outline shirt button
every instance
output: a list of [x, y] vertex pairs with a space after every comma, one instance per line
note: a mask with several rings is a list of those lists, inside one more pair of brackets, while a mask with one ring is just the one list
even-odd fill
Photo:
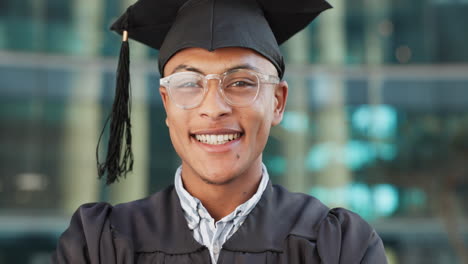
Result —
[[213, 250], [217, 255], [220, 251], [220, 250], [219, 246], [214, 246]]
[[198, 214], [201, 216], [203, 213], [202, 209], [198, 209]]

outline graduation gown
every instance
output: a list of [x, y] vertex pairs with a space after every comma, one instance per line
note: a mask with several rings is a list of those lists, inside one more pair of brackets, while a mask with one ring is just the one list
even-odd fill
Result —
[[[228, 264], [233, 263], [271, 264], [282, 263], [296, 264], [301, 263], [316, 264], [361, 263], [382, 264], [387, 263], [382, 242], [375, 230], [356, 214], [341, 208], [330, 210], [318, 200], [308, 195], [289, 192], [281, 186], [274, 185], [270, 182], [257, 205], [248, 216], [243, 224], [223, 246], [219, 256], [218, 263]], [[172, 185], [164, 190], [156, 193], [144, 199], [118, 205], [114, 207], [106, 203], [95, 203], [82, 205], [73, 215], [69, 228], [62, 234], [52, 258], [52, 263], [106, 263], [132, 264], [211, 263], [208, 249], [196, 241], [187, 225], [177, 194]]]

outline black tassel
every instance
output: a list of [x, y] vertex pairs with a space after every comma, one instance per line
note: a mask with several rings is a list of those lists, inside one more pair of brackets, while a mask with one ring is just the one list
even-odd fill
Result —
[[[121, 177], [125, 177], [128, 172], [132, 171], [133, 167], [133, 153], [131, 147], [132, 141], [130, 115], [131, 115], [131, 93], [130, 89], [129, 58], [129, 44], [127, 38], [127, 31], [123, 32], [124, 37], [121, 48], [117, 72], [115, 96], [111, 113], [107, 119], [98, 141], [96, 152], [97, 166], [99, 178], [103, 177], [107, 170], [107, 175], [106, 184], [111, 184]], [[99, 162], [99, 147], [106, 127], [110, 119], [110, 132], [106, 158], [103, 164]]]

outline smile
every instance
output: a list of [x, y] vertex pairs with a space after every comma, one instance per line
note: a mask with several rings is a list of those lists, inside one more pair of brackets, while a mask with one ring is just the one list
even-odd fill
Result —
[[241, 135], [241, 133], [235, 133], [231, 134], [219, 134], [215, 135], [211, 134], [200, 134], [194, 135], [195, 139], [199, 141], [200, 142], [211, 145], [220, 145], [238, 139]]

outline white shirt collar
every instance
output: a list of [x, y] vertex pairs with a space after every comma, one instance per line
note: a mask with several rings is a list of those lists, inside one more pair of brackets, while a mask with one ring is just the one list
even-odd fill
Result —
[[[201, 218], [213, 219], [200, 200], [193, 196], [184, 188], [181, 175], [182, 171], [182, 166], [179, 166], [175, 174], [175, 188], [180, 200], [182, 208], [188, 223], [189, 228], [192, 230], [198, 226]], [[233, 212], [218, 221], [235, 221], [237, 219], [241, 219], [247, 216], [259, 201], [269, 181], [269, 176], [265, 165], [262, 162], [262, 178], [255, 194], [247, 201], [237, 207]]]

